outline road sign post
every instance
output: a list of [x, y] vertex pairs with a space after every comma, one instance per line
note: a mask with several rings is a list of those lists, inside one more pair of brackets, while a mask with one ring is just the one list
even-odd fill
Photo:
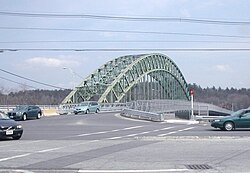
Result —
[[190, 89], [191, 103], [191, 120], [194, 120], [194, 90], [192, 89]]

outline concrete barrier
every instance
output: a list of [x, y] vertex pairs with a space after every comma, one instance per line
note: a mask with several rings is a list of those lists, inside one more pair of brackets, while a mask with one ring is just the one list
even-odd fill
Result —
[[43, 115], [45, 116], [49, 116], [60, 115], [57, 113], [57, 109], [53, 108], [49, 108], [41, 110], [43, 111]]
[[131, 109], [123, 109], [121, 113], [121, 117], [122, 116], [135, 119], [146, 120], [158, 122], [160, 122], [164, 121], [164, 118], [162, 114], [153, 113], [149, 112], [142, 111]]

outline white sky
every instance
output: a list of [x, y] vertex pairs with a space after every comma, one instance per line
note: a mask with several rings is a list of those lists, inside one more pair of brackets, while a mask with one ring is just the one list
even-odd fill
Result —
[[[220, 25], [199, 23], [173, 22], [153, 22], [129, 21], [94, 19], [78, 18], [54, 18], [10, 16], [0, 14], [0, 49], [9, 48], [71, 48], [75, 49], [92, 48], [249, 48], [250, 44], [250, 25]], [[14, 52], [6, 52], [0, 53], [0, 68], [19, 75], [53, 85], [62, 87], [71, 88], [75, 85], [79, 84], [82, 79], [77, 77], [73, 78], [69, 70], [62, 69], [67, 66], [83, 77], [87, 76], [104, 63], [119, 56], [134, 54], [149, 53], [161, 53], [170, 57], [182, 71], [188, 83], [195, 83], [204, 87], [219, 87], [250, 88], [250, 67], [250, 51], [198, 52], [191, 52], [143, 51], [137, 52], [133, 51], [121, 52], [57, 52], [35, 51], [18, 51]], [[11, 1], [7, 0], [2, 0], [0, 3], [0, 12], [41, 13], [72, 14], [84, 14], [139, 17], [169, 17], [203, 19], [235, 21], [250, 21], [250, 1], [246, 0], [211, 0], [207, 1], [195, 0], [52, 0], [15, 0]], [[1, 29], [1, 27], [22, 27], [27, 28], [31, 27], [42, 28], [57, 28], [115, 30], [130, 30], [160, 32], [173, 32], [199, 34], [230, 35], [240, 35], [247, 38], [232, 38], [195, 36], [148, 34], [141, 34], [102, 32], [44, 31], [34, 30]], [[110, 42], [98, 43], [71, 42], [43, 43], [14, 43], [12, 42], [31, 41], [83, 41], [86, 40], [148, 40], [171, 41], [205, 41], [203, 42], [141, 42], [133, 43], [129, 42], [115, 43]], [[18, 82], [23, 83], [43, 89], [53, 89], [24, 80], [10, 75], [0, 71], [0, 76]], [[21, 87], [18, 84], [12, 83], [0, 78], [0, 86], [9, 89], [16, 89]]]

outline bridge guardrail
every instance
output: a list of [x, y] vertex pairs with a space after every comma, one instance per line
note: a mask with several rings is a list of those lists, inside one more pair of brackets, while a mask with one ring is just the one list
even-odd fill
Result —
[[211, 120], [221, 118], [224, 116], [197, 116], [194, 118], [198, 121], [213, 121]]
[[[120, 111], [126, 107], [127, 107], [127, 104], [125, 103], [100, 103], [100, 110], [101, 112], [116, 111]], [[61, 114], [66, 114], [73, 113], [75, 107], [79, 105], [80, 104], [63, 104], [59, 105], [59, 107], [57, 111], [58, 114], [63, 115]]]
[[[141, 111], [145, 113], [154, 113], [159, 114], [172, 113], [178, 111], [191, 111], [191, 103], [190, 101], [178, 100], [138, 100], [136, 101], [124, 103], [100, 103], [100, 110], [104, 112], [107, 111], [122, 111], [123, 109], [127, 109]], [[194, 105], [194, 109], [196, 113], [196, 116], [209, 116], [209, 111], [214, 111], [221, 112], [229, 114], [232, 112], [230, 111], [210, 104], [204, 103], [195, 102]], [[74, 109], [78, 104], [63, 104], [59, 105], [37, 105], [39, 106], [44, 110], [53, 109], [58, 114], [65, 114], [72, 113]], [[13, 109], [17, 105], [0, 105], [0, 110], [7, 112]]]

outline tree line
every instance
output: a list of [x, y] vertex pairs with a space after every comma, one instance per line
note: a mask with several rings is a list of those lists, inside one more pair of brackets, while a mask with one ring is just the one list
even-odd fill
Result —
[[27, 90], [15, 92], [11, 92], [7, 94], [3, 94], [0, 90], [0, 105], [24, 105], [28, 104], [39, 105], [56, 105], [60, 104], [63, 100], [71, 91], [70, 89], [65, 89], [67, 90]]
[[188, 86], [194, 90], [194, 101], [208, 103], [222, 107], [231, 110], [237, 110], [250, 107], [250, 89], [242, 88], [240, 89], [230, 88], [223, 89], [219, 87], [219, 88], [212, 87], [202, 88], [199, 85], [195, 84], [191, 84]]
[[[243, 89], [227, 88], [226, 89], [211, 87], [203, 88], [196, 84], [189, 84], [189, 88], [194, 90], [194, 101], [208, 103], [216, 105], [227, 109], [234, 110], [250, 107], [250, 89], [242, 88]], [[62, 101], [71, 91], [70, 89], [62, 90], [27, 90], [12, 92], [5, 94], [0, 88], [0, 105], [17, 105], [24, 104], [47, 105], [59, 105]]]

